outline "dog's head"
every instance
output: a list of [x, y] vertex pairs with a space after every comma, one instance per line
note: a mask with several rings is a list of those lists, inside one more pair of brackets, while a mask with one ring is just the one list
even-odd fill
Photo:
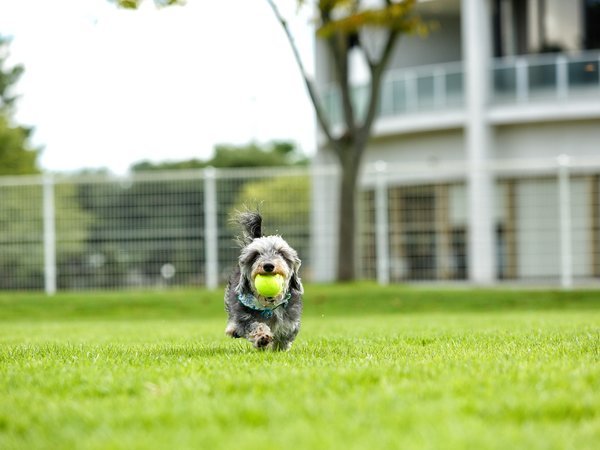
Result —
[[264, 299], [268, 302], [276, 302], [282, 299], [286, 294], [299, 295], [303, 294], [303, 287], [299, 275], [301, 261], [296, 251], [279, 235], [262, 236], [261, 227], [262, 220], [259, 214], [247, 212], [238, 215], [238, 221], [244, 228], [244, 236], [240, 241], [242, 248], [239, 258], [240, 280], [236, 289], [237, 293], [251, 293], [257, 298], [261, 297], [255, 287], [254, 280], [257, 275], [281, 275], [284, 280], [284, 287], [279, 295], [271, 299]]
[[281, 275], [284, 280], [284, 290], [272, 300], [279, 300], [288, 292], [295, 294], [302, 294], [302, 285], [298, 273], [301, 263], [296, 251], [280, 236], [275, 235], [256, 238], [242, 250], [239, 258], [240, 274], [241, 272], [240, 282], [237, 289], [239, 293], [252, 292], [258, 299], [259, 295], [254, 285], [255, 275]]

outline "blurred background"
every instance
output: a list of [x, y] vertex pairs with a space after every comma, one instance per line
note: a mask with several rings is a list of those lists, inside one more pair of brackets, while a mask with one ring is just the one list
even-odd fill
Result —
[[[403, 34], [388, 62], [378, 94], [377, 112], [356, 185], [355, 242], [340, 240], [339, 190], [342, 167], [323, 133], [317, 129], [315, 115], [288, 42], [267, 2], [188, 1], [186, 5], [158, 8], [149, 1], [130, 11], [104, 0], [44, 2], [0, 0], [0, 95], [0, 289], [70, 290], [195, 286], [215, 287], [224, 282], [239, 252], [232, 240], [239, 231], [228, 223], [231, 212], [244, 206], [261, 208], [267, 233], [280, 233], [300, 252], [304, 281], [335, 282], [340, 246], [353, 245], [355, 279], [373, 279], [382, 284], [403, 282], [530, 283], [570, 286], [598, 284], [600, 271], [600, 0], [433, 0], [416, 2], [415, 11], [431, 26], [427, 36]], [[297, 10], [295, 2], [279, 2], [334, 132], [344, 133], [344, 102], [333, 57], [324, 39], [316, 38], [311, 8]], [[367, 112], [371, 76], [368, 61], [348, 46], [348, 60], [351, 101], [359, 121]], [[379, 31], [366, 29], [359, 35], [362, 46], [374, 52], [383, 44]]]

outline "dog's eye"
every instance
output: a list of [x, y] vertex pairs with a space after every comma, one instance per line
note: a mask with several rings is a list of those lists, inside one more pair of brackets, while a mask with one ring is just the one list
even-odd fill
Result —
[[298, 258], [296, 253], [295, 252], [291, 252], [286, 250], [287, 249], [280, 249], [278, 252], [283, 259], [285, 259], [289, 266], [293, 266]]
[[253, 264], [256, 259], [258, 258], [259, 254], [259, 253], [255, 251], [251, 251], [241, 256], [240, 261], [244, 264], [249, 265]]

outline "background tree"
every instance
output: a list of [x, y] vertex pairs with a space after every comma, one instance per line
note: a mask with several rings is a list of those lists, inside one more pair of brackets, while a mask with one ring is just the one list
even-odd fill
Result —
[[[303, 78], [327, 147], [336, 156], [341, 168], [339, 212], [337, 280], [342, 281], [352, 280], [355, 276], [354, 264], [355, 256], [357, 185], [360, 166], [371, 134], [373, 124], [377, 114], [383, 76], [400, 37], [405, 33], [426, 32], [426, 26], [413, 11], [417, 0], [381, 0], [377, 5], [370, 1], [367, 8], [361, 0], [297, 0], [299, 7], [310, 3], [316, 14], [317, 36], [323, 39], [329, 51], [335, 75], [335, 84], [340, 95], [343, 125], [339, 131], [325, 111], [317, 88], [305, 68], [286, 20], [281, 14], [274, 0], [266, 0], [271, 7], [289, 42]], [[365, 105], [357, 105], [353, 98], [353, 87], [350, 82], [350, 51], [360, 52], [370, 72]], [[117, 0], [123, 7], [136, 8], [142, 0]], [[369, 35], [376, 35], [380, 43], [372, 48], [365, 45]], [[154, 0], [160, 6], [181, 3], [176, 0]]]
[[[109, 173], [89, 173], [96, 178], [106, 178], [107, 183], [77, 183], [78, 199], [81, 208], [94, 218], [89, 227], [85, 252], [71, 253], [63, 266], [59, 280], [60, 287], [69, 280], [79, 283], [76, 287], [111, 287], [164, 282], [160, 269], [167, 263], [176, 263], [176, 273], [170, 282], [183, 285], [200, 284], [204, 281], [198, 275], [203, 273], [205, 236], [204, 231], [204, 184], [199, 177], [163, 180], [134, 176], [130, 183], [111, 183]], [[224, 242], [231, 242], [238, 229], [228, 227], [229, 214], [240, 201], [255, 205], [258, 199], [273, 198], [268, 208], [270, 212], [279, 207], [282, 214], [300, 198], [308, 199], [308, 180], [304, 177], [288, 177], [284, 180], [229, 177], [217, 177], [219, 238]], [[200, 170], [209, 166], [221, 168], [237, 168], [263, 166], [293, 166], [307, 162], [292, 143], [276, 141], [261, 145], [254, 143], [239, 146], [218, 145], [212, 158], [206, 160], [197, 159], [156, 163], [146, 161], [135, 164], [130, 168], [135, 174], [163, 170]], [[219, 246], [220, 267], [227, 268], [235, 259], [233, 247]], [[277, 227], [307, 223], [308, 212], [303, 211], [287, 223], [273, 221], [270, 225]], [[273, 192], [278, 192], [277, 199], [273, 197]]]
[[0, 175], [17, 175], [38, 173], [37, 160], [39, 151], [33, 148], [29, 142], [32, 129], [12, 124], [12, 117], [17, 97], [13, 93], [13, 89], [24, 69], [20, 64], [9, 68], [6, 63], [10, 40], [0, 35]]
[[[43, 245], [42, 188], [39, 181], [23, 181], [19, 183], [0, 184], [0, 289], [43, 288]], [[23, 66], [7, 67], [6, 62], [8, 55], [9, 40], [0, 36], [0, 175], [17, 175], [36, 174], [40, 172], [37, 160], [40, 152], [30, 144], [31, 128], [15, 125], [12, 118], [15, 110], [17, 97], [13, 94], [15, 85], [24, 71]], [[55, 209], [60, 212], [56, 225], [57, 240], [60, 244], [57, 248], [57, 257], [59, 268], [72, 254], [82, 254], [91, 216], [81, 211], [79, 206], [75, 188], [69, 184], [56, 184], [55, 189]]]
[[295, 165], [308, 165], [308, 160], [297, 148], [292, 142], [284, 141], [274, 141], [262, 145], [255, 143], [243, 145], [217, 144], [213, 157], [206, 160], [193, 159], [189, 160], [154, 163], [147, 161], [143, 161], [135, 164], [130, 168], [134, 172], [161, 170], [195, 169], [208, 167], [223, 168], [271, 167]]
[[[41, 188], [30, 186], [9, 186], [1, 186], [0, 197], [0, 288], [38, 288], [43, 286], [41, 245], [36, 241], [41, 235], [39, 226], [41, 222]], [[37, 153], [30, 150], [28, 143], [29, 130], [23, 127], [13, 126], [11, 120], [16, 98], [12, 93], [14, 85], [23, 71], [23, 66], [7, 67], [6, 62], [8, 55], [9, 39], [0, 36], [0, 175], [10, 175], [31, 174], [39, 172], [36, 162]], [[41, 270], [35, 270], [36, 266]]]
[[38, 151], [31, 148], [29, 141], [31, 130], [25, 127], [11, 125], [8, 117], [0, 112], [0, 175], [15, 175], [32, 174], [40, 172], [37, 166]]
[[235, 167], [269, 167], [295, 165], [304, 165], [308, 164], [308, 159], [299, 153], [294, 144], [286, 141], [275, 141], [261, 147], [254, 143], [244, 146], [216, 145], [214, 157], [209, 161], [209, 165], [220, 168]]
[[0, 110], [6, 113], [12, 112], [17, 97], [12, 94], [12, 87], [18, 80], [24, 70], [23, 65], [17, 65], [10, 68], [6, 67], [6, 60], [9, 54], [8, 49], [10, 40], [0, 34]]

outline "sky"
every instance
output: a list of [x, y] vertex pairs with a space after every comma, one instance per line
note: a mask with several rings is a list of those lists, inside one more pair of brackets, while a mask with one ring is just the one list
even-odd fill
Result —
[[[274, 140], [292, 140], [308, 155], [314, 154], [315, 124], [313, 111], [288, 42], [266, 0], [188, 0], [186, 5], [157, 9], [151, 0], [146, 0], [138, 11], [121, 10], [108, 0], [0, 0], [0, 34], [11, 37], [9, 64], [24, 64], [25, 72], [15, 88], [20, 97], [15, 117], [16, 123], [34, 127], [33, 144], [43, 148], [39, 162], [44, 170], [66, 172], [89, 168], [107, 168], [115, 173], [125, 173], [131, 164], [144, 160], [155, 162], [210, 158], [215, 145], [221, 143], [241, 144]], [[313, 73], [312, 38], [308, 10], [297, 14], [294, 0], [280, 0], [278, 4], [287, 17], [308, 71]]]

